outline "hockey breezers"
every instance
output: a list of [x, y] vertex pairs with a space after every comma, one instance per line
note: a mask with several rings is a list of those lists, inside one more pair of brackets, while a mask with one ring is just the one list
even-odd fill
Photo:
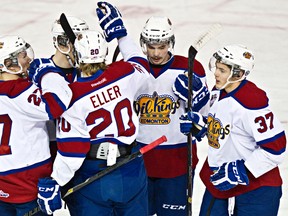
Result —
[[161, 137], [157, 139], [149, 144], [141, 148], [136, 152], [132, 154], [125, 157], [115, 164], [101, 171], [87, 179], [83, 182], [69, 189], [66, 193], [66, 194], [61, 198], [64, 199], [68, 196], [84, 187], [98, 179], [99, 179], [115, 170], [120, 167], [137, 158], [138, 157], [140, 157], [145, 153], [156, 147], [162, 143], [167, 141], [167, 140], [166, 136], [161, 136]]

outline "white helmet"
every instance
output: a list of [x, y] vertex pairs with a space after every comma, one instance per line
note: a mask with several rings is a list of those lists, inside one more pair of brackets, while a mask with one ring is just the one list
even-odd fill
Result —
[[[21, 37], [17, 36], [1, 36], [0, 39], [0, 71], [4, 71], [8, 73], [15, 74], [19, 74], [27, 71], [23, 71], [23, 65], [20, 64], [18, 60], [19, 54], [23, 54], [23, 58], [27, 58], [28, 56], [29, 64], [34, 58], [34, 52], [30, 44], [26, 43]], [[20, 67], [20, 70], [16, 71], [17, 72], [9, 70], [9, 68], [15, 66]]]
[[[214, 53], [212, 58], [210, 60], [209, 64], [209, 68], [213, 73], [217, 62], [219, 62], [229, 66], [231, 69], [231, 74], [227, 80], [227, 84], [230, 83], [237, 82], [242, 80], [245, 79], [252, 70], [254, 66], [254, 54], [249, 50], [245, 46], [236, 44], [237, 45], [228, 45]], [[229, 81], [231, 77], [240, 77], [238, 80], [233, 81]], [[244, 72], [243, 76], [241, 78], [240, 76], [240, 71]]]
[[95, 30], [94, 31], [90, 30], [84, 32], [80, 35], [78, 37], [75, 41], [75, 48], [77, 55], [79, 63], [100, 63], [105, 62], [105, 59], [108, 53], [108, 48], [107, 43], [103, 34]]
[[[66, 46], [68, 45], [69, 41], [60, 23], [59, 19], [58, 19], [53, 22], [51, 31], [53, 36], [53, 41], [54, 45], [58, 50], [64, 54], [68, 54], [70, 50], [67, 52], [63, 52], [60, 48], [59, 50], [59, 45]], [[67, 19], [72, 29], [76, 36], [77, 36], [84, 31], [89, 30], [89, 28], [87, 24], [84, 20], [74, 17], [70, 16], [67, 16]]]
[[[74, 17], [70, 16], [67, 16], [67, 19], [73, 31], [76, 35], [84, 31], [89, 30], [89, 28], [87, 24], [84, 20]], [[58, 19], [53, 22], [51, 31], [53, 35], [57, 37], [59, 35], [65, 35], [65, 33], [60, 23], [59, 19]]]
[[169, 18], [165, 17], [152, 16], [147, 20], [145, 25], [141, 33], [140, 38], [140, 44], [145, 54], [146, 50], [146, 44], [155, 44], [168, 43], [170, 44], [172, 50], [174, 48], [175, 40], [175, 38], [174, 33], [172, 28], [172, 24]]

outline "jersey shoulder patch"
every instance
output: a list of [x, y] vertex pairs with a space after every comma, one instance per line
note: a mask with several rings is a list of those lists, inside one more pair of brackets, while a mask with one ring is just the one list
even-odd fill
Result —
[[242, 82], [240, 88], [235, 93], [233, 96], [242, 106], [248, 109], [259, 109], [267, 107], [268, 105], [269, 100], [266, 94], [266, 92], [259, 88], [253, 83], [249, 81], [245, 80], [243, 81]]

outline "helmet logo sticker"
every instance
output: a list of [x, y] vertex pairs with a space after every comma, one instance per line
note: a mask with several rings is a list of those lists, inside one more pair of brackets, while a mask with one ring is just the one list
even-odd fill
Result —
[[252, 58], [253, 60], [253, 55], [249, 52], [244, 52], [243, 54], [244, 58], [249, 59], [251, 59]]

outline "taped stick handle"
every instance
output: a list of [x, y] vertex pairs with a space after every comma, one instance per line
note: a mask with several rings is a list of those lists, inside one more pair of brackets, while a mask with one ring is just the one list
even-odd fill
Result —
[[167, 137], [163, 135], [164, 136], [162, 136], [156, 140], [149, 144], [145, 146], [140, 149], [140, 153], [143, 154], [147, 152], [156, 147], [162, 143], [167, 141]]

